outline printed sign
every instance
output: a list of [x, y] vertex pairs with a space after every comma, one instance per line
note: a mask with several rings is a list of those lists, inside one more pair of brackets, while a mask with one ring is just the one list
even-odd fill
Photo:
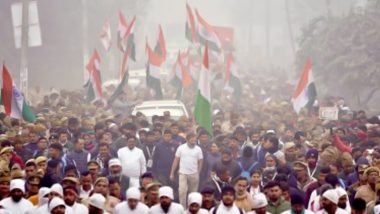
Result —
[[338, 120], [338, 115], [339, 111], [338, 108], [334, 107], [320, 107], [319, 110], [319, 118], [323, 120]]

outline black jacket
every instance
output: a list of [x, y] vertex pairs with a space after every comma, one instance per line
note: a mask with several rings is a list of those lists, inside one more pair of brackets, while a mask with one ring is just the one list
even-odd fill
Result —
[[56, 173], [51, 172], [47, 172], [42, 178], [40, 182], [40, 186], [42, 187], [46, 187], [50, 188], [53, 184], [61, 182], [60, 181], [60, 180], [58, 176], [57, 177]]

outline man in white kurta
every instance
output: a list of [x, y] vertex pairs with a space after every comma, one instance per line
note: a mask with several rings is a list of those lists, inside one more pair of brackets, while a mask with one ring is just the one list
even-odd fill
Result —
[[146, 172], [146, 160], [142, 150], [136, 147], [136, 141], [137, 141], [136, 137], [132, 136], [130, 136], [127, 140], [127, 146], [122, 148], [118, 150], [118, 158], [121, 162], [122, 166], [122, 173], [130, 178], [130, 187], [139, 187], [139, 178], [142, 174]]
[[177, 203], [173, 202], [174, 197], [172, 188], [168, 186], [164, 186], [159, 189], [159, 193], [160, 203], [155, 205], [150, 208], [149, 214], [180, 214], [184, 212], [184, 210], [183, 206]]
[[202, 204], [202, 195], [198, 192], [193, 192], [188, 195], [188, 207], [184, 214], [209, 214], [209, 212], [205, 209], [203, 209], [201, 208]]
[[137, 187], [131, 187], [126, 191], [126, 195], [127, 201], [122, 202], [117, 205], [114, 209], [114, 210], [113, 214], [122, 214], [126, 213], [131, 214], [147, 214], [149, 211], [149, 207], [139, 201], [141, 196], [140, 191]]
[[237, 207], [235, 203], [234, 204], [235, 196], [235, 191], [234, 187], [227, 185], [222, 188], [222, 192], [221, 194], [222, 199], [219, 205], [216, 206], [210, 210], [210, 213], [221, 214], [240, 214], [244, 213], [244, 211]]
[[41, 187], [39, 190], [38, 195], [38, 204], [32, 209], [26, 212], [26, 214], [33, 214], [48, 213], [48, 208], [47, 206], [49, 201], [50, 191], [51, 193], [50, 188], [45, 187]]
[[89, 210], [88, 209], [85, 205], [78, 203], [77, 204], [78, 196], [78, 190], [73, 186], [68, 186], [64, 188], [64, 201], [66, 205], [72, 212], [72, 213], [79, 214], [88, 214]]
[[323, 208], [323, 209], [315, 213], [318, 214], [326, 214], [330, 213], [341, 214], [349, 214], [348, 212], [338, 207], [339, 199], [338, 193], [337, 193], [336, 189], [332, 189], [328, 190], [322, 194], [321, 204]]
[[29, 210], [33, 209], [33, 204], [29, 201], [24, 198], [23, 198], [25, 194], [25, 181], [21, 179], [15, 179], [10, 182], [10, 196], [0, 201], [0, 205], [6, 210], [12, 214], [24, 214]]

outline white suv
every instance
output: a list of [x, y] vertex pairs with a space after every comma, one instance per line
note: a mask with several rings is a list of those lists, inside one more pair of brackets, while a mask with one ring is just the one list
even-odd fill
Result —
[[132, 111], [132, 115], [136, 115], [138, 111], [139, 112], [143, 114], [151, 121], [152, 116], [156, 115], [161, 116], [163, 116], [165, 111], [169, 111], [172, 119], [177, 120], [181, 117], [184, 116], [189, 119], [189, 115], [184, 104], [181, 101], [177, 100], [155, 100], [151, 101], [146, 101], [140, 104], [135, 106], [134, 110]]

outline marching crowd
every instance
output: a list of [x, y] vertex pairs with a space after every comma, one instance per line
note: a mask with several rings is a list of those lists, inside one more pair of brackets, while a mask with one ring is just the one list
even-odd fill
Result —
[[284, 94], [286, 86], [275, 88], [266, 83], [266, 91], [253, 92], [248, 88], [244, 89], [241, 104], [227, 99], [213, 103], [213, 134], [195, 125], [191, 119], [183, 117], [176, 121], [172, 119], [169, 112], [149, 118], [140, 113], [128, 115], [127, 105], [121, 105], [126, 99], [123, 94], [110, 106], [83, 103], [79, 92], [52, 92], [33, 106], [38, 118], [34, 123], [16, 120], [0, 112], [0, 213], [21, 214], [28, 213], [39, 214], [49, 213], [53, 214], [148, 213], [192, 214], [215, 213], [289, 214], [380, 213], [380, 122], [379, 117], [368, 117], [365, 111], [351, 111], [345, 104], [343, 98], [330, 98], [320, 101], [320, 105], [339, 107], [339, 121], [322, 120], [317, 117], [317, 107], [296, 115], [289, 101], [280, 96], [264, 97], [269, 94]]

